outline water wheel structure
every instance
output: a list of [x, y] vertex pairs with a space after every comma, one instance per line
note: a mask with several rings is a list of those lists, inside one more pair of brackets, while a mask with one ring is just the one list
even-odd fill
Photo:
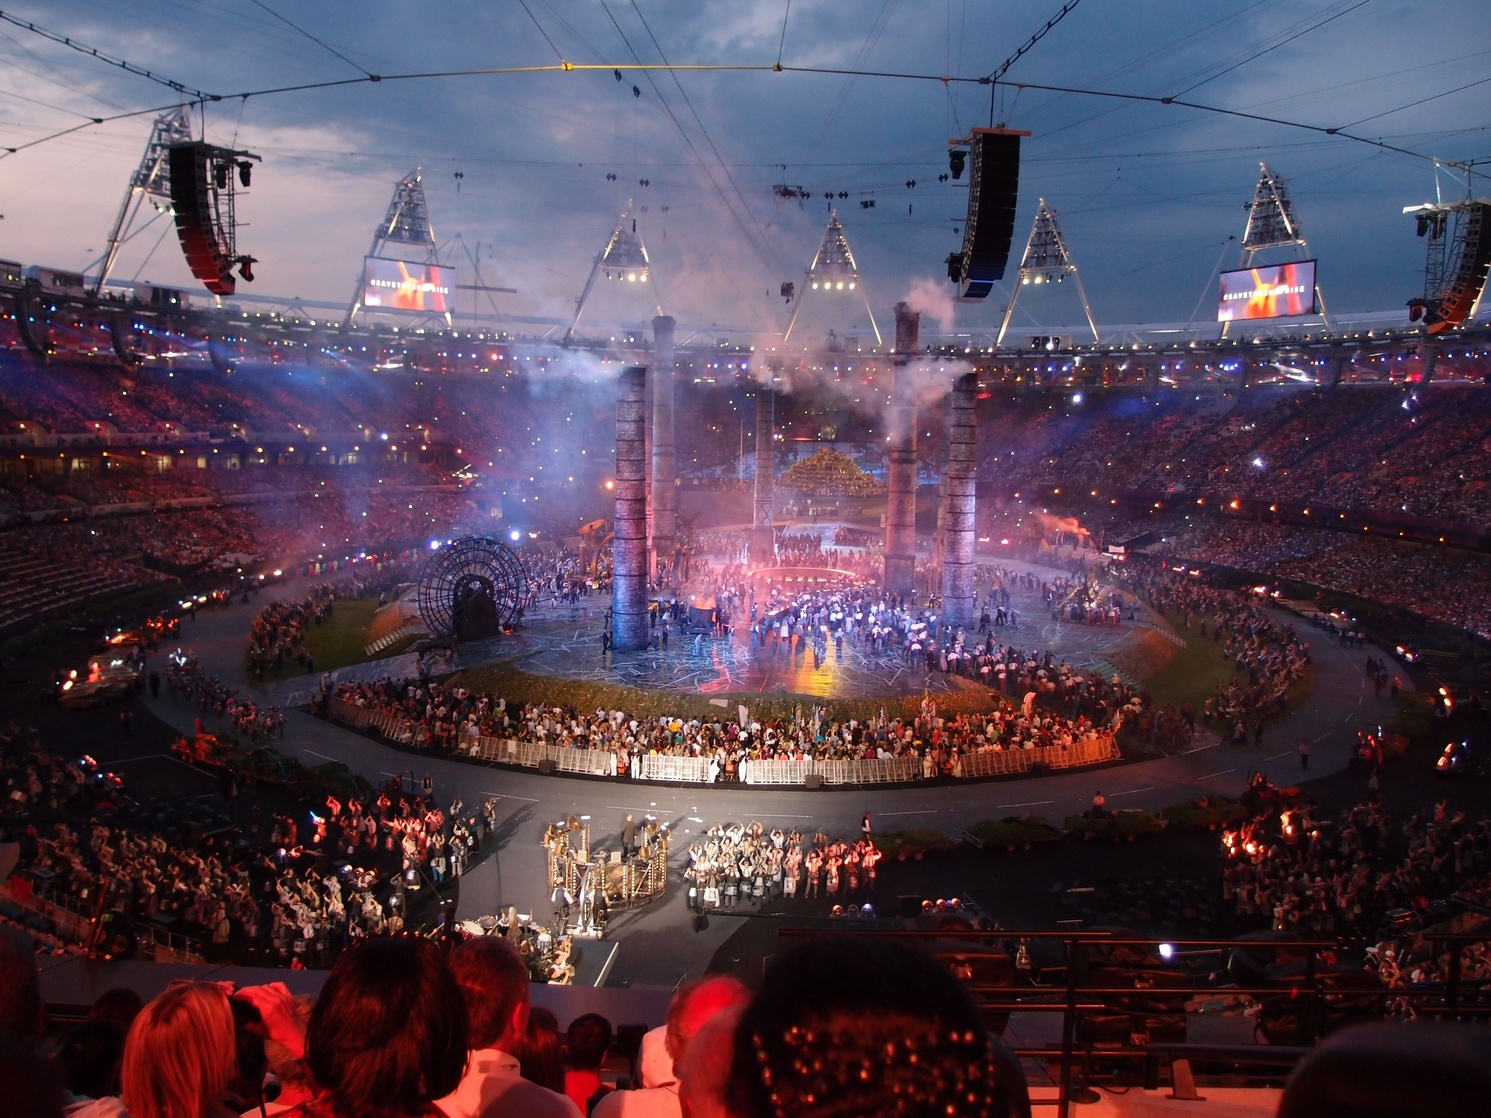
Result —
[[438, 549], [427, 562], [418, 582], [417, 601], [420, 616], [436, 639], [455, 642], [481, 639], [495, 635], [519, 621], [528, 592], [527, 578], [518, 556], [502, 542], [489, 537], [472, 536], [456, 539]]

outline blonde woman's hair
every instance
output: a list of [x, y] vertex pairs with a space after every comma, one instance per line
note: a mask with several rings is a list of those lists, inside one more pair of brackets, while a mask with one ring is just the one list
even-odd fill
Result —
[[227, 995], [217, 986], [205, 983], [190, 983], [171, 987], [144, 1008], [134, 1022], [126, 1039], [122, 1068], [122, 1099], [132, 1118], [209, 1118], [221, 1114], [236, 1067], [235, 1026]]

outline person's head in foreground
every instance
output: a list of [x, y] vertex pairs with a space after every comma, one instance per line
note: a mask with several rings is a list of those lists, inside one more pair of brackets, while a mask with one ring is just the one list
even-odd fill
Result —
[[977, 1009], [952, 975], [928, 955], [887, 941], [856, 937], [816, 938], [774, 962], [735, 1030], [728, 1097], [738, 1118], [992, 1118], [998, 1111], [994, 1054]]
[[234, 1019], [225, 990], [214, 984], [195, 982], [170, 987], [146, 1006], [134, 1020], [125, 1042], [122, 1067], [122, 1100], [132, 1118], [214, 1118], [228, 1113], [229, 1087], [238, 1067]]
[[408, 1118], [433, 1114], [433, 1101], [452, 1092], [461, 1079], [467, 1060], [468, 1028], [462, 995], [443, 956], [432, 942], [414, 937], [372, 938], [340, 956], [312, 1012], [306, 1038], [307, 1060], [313, 1079], [334, 1113], [345, 1118]]

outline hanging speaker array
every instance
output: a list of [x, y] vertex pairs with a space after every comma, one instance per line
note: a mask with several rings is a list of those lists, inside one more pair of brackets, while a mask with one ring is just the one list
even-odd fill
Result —
[[1491, 203], [1476, 201], [1460, 207], [1455, 256], [1447, 270], [1443, 287], [1430, 298], [1426, 322], [1428, 334], [1440, 333], [1464, 322], [1470, 315], [1486, 286], [1491, 263]]
[[253, 162], [260, 158], [248, 152], [220, 148], [199, 140], [171, 145], [169, 149], [170, 194], [177, 233], [191, 273], [216, 295], [232, 295], [236, 288], [235, 267], [243, 280], [252, 281], [254, 258], [237, 251], [236, 198], [240, 188], [250, 185]]
[[1018, 195], [1021, 138], [1031, 133], [1017, 130], [976, 128], [968, 138], [954, 143], [968, 148], [969, 178], [969, 196], [961, 251], [947, 257], [949, 280], [958, 283], [961, 298], [985, 299], [995, 282], [1003, 279], [1011, 246]]

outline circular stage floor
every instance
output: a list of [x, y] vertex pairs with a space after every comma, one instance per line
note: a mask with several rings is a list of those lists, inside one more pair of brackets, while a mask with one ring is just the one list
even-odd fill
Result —
[[[534, 674], [658, 690], [694, 693], [791, 693], [825, 699], [846, 699], [955, 690], [955, 679], [937, 671], [927, 671], [921, 661], [906, 662], [899, 650], [876, 653], [845, 642], [841, 653], [831, 642], [821, 663], [816, 663], [811, 647], [798, 642], [791, 653], [781, 641], [753, 647], [747, 625], [737, 625], [734, 638], [671, 635], [668, 650], [602, 654], [601, 634], [608, 597], [589, 597], [574, 605], [541, 603], [515, 635], [461, 646], [461, 665], [520, 658], [522, 669]], [[995, 643], [1046, 652], [1080, 669], [1111, 675], [1116, 669], [1108, 658], [1136, 633], [1154, 626], [1152, 615], [1114, 627], [1052, 621], [1037, 591], [1013, 591], [1012, 604], [1021, 617], [1019, 628], [994, 629]], [[1049, 568], [1029, 567], [1030, 571], [1050, 577]]]

